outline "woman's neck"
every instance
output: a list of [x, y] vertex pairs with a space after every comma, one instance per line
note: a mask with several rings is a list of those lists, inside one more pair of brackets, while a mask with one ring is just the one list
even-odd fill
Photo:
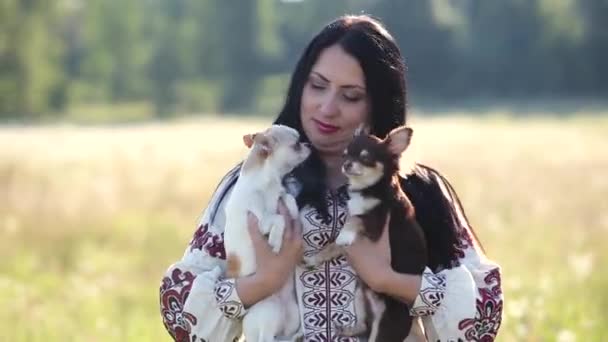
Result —
[[343, 157], [340, 155], [325, 155], [320, 157], [321, 158], [326, 168], [326, 183], [328, 188], [334, 190], [347, 183], [347, 178], [343, 174], [341, 170], [343, 162]]

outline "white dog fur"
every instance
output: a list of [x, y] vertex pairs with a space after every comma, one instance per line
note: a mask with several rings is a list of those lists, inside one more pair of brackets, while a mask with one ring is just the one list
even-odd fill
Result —
[[[247, 219], [248, 211], [253, 213], [258, 219], [260, 231], [268, 236], [268, 242], [274, 252], [280, 251], [285, 225], [284, 217], [278, 213], [278, 203], [280, 198], [284, 201], [292, 218], [298, 219], [298, 209], [295, 199], [287, 193], [282, 184], [282, 178], [310, 155], [310, 149], [304, 144], [299, 142], [299, 135], [297, 131], [286, 126], [274, 125], [260, 133], [244, 136], [245, 145], [252, 147], [242, 166], [239, 178], [232, 191], [225, 208], [226, 220], [224, 239], [227, 258], [227, 276], [232, 277], [241, 277], [255, 273], [256, 269], [255, 251], [247, 229]], [[243, 319], [243, 331], [247, 342], [295, 341], [301, 338], [299, 311], [295, 296], [294, 278], [290, 275], [287, 282], [279, 292], [253, 305]]]

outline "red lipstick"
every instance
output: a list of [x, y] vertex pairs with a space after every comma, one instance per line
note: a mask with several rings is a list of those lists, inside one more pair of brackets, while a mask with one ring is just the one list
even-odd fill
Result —
[[312, 120], [316, 123], [316, 124], [319, 131], [324, 134], [331, 134], [336, 132], [340, 129], [339, 128], [338, 126], [331, 125], [315, 119]]

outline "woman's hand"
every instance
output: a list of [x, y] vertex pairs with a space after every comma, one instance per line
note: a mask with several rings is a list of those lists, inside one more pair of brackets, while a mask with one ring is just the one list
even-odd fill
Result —
[[358, 275], [373, 291], [377, 292], [384, 293], [398, 299], [407, 304], [412, 305], [419, 293], [422, 279], [421, 275], [405, 274], [396, 272], [392, 269], [391, 262], [391, 250], [390, 248], [388, 228], [389, 217], [385, 226], [381, 237], [377, 242], [373, 242], [367, 238], [359, 235], [353, 244], [345, 248], [347, 258], [353, 268]]
[[360, 234], [355, 241], [349, 246], [345, 247], [346, 256], [349, 262], [359, 277], [375, 292], [385, 292], [385, 286], [390, 274], [393, 270], [391, 266], [391, 253], [389, 241], [388, 226], [383, 227], [383, 233], [378, 241], [374, 242]]
[[275, 254], [266, 239], [260, 231], [258, 220], [253, 214], [249, 213], [248, 218], [248, 228], [255, 252], [256, 262], [256, 273], [250, 276], [237, 279], [237, 291], [241, 300], [246, 308], [278, 291], [285, 283], [301, 259], [303, 250], [302, 229], [298, 218], [295, 219], [291, 217], [285, 205], [282, 201], [279, 201], [278, 211], [284, 218], [286, 223], [281, 248], [278, 254]]
[[249, 233], [253, 242], [256, 256], [256, 273], [259, 279], [265, 282], [268, 287], [277, 291], [286, 281], [288, 276], [290, 276], [295, 267], [302, 257], [302, 231], [299, 219], [292, 219], [283, 201], [279, 201], [278, 211], [284, 218], [286, 223], [281, 246], [279, 253], [275, 254], [266, 239], [259, 230], [258, 221], [254, 214], [248, 214], [248, 223]]

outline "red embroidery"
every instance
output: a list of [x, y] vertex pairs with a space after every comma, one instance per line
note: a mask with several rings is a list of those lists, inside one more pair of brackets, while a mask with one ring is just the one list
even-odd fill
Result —
[[217, 283], [214, 290], [217, 303], [219, 308], [227, 318], [237, 318], [241, 317], [244, 313], [244, 309], [242, 304], [238, 299], [236, 292], [234, 280], [222, 280]]
[[465, 330], [466, 341], [492, 342], [496, 338], [501, 322], [503, 302], [501, 298], [501, 284], [499, 269], [494, 269], [484, 278], [485, 282], [490, 287], [478, 289], [480, 296], [476, 301], [477, 313], [475, 318], [462, 320], [459, 324], [459, 330]]
[[465, 250], [469, 248], [474, 246], [472, 238], [470, 233], [466, 227], [462, 227], [457, 230], [457, 241], [455, 245], [457, 255], [459, 259], [463, 259], [465, 256]]
[[189, 337], [192, 330], [192, 326], [197, 324], [197, 320], [195, 316], [190, 313], [183, 311], [184, 304], [190, 293], [191, 286], [195, 276], [189, 272], [183, 272], [179, 269], [174, 269], [170, 277], [164, 277], [161, 284], [160, 291], [161, 314], [163, 319], [163, 323], [168, 331], [176, 341], [189, 341]]
[[210, 231], [208, 224], [204, 224], [199, 227], [195, 233], [193, 238], [190, 243], [190, 250], [198, 249], [207, 252], [211, 256], [216, 257], [222, 259], [226, 259], [226, 255], [224, 245], [224, 236], [223, 232], [220, 234], [216, 234]]

